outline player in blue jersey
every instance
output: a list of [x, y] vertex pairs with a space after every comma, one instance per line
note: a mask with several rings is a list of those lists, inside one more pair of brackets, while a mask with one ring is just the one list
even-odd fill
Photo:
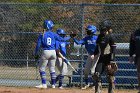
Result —
[[44, 23], [44, 33], [39, 35], [35, 51], [35, 56], [39, 55], [38, 54], [38, 52], [40, 48], [41, 45], [43, 49], [43, 51], [41, 57], [41, 61], [39, 63], [39, 71], [42, 83], [41, 85], [35, 87], [40, 88], [47, 88], [46, 79], [46, 67], [48, 64], [49, 68], [51, 79], [52, 88], [55, 88], [56, 77], [55, 70], [56, 54], [56, 40], [61, 41], [65, 41], [69, 39], [70, 37], [63, 38], [61, 37], [57, 34], [53, 32], [52, 33], [53, 26], [54, 28], [54, 23], [50, 20], [45, 20]]
[[88, 77], [89, 73], [93, 73], [92, 74], [95, 72], [96, 62], [95, 62], [98, 57], [96, 54], [94, 54], [95, 49], [96, 45], [96, 41], [98, 36], [96, 35], [95, 34], [97, 30], [95, 26], [93, 25], [88, 25], [86, 28], [87, 36], [84, 37], [84, 38], [79, 41], [77, 39], [73, 38], [75, 43], [77, 44], [81, 44], [86, 46], [85, 47], [88, 53], [88, 56], [87, 61], [85, 65], [84, 72], [85, 79], [85, 83], [86, 85], [81, 89], [87, 89], [89, 87], [88, 80], [89, 82]]
[[[65, 62], [66, 57], [65, 59], [66, 55], [66, 48], [68, 44], [69, 46], [70, 42], [58, 41], [56, 41], [56, 45], [57, 57], [56, 65], [58, 69], [60, 72], [60, 74], [56, 77], [56, 81], [60, 80], [59, 81], [59, 86], [57, 86], [61, 89], [63, 89], [63, 85], [62, 87], [64, 76], [67, 75], [68, 70], [66, 60]], [[64, 30], [62, 29], [57, 29], [57, 34], [63, 38], [67, 35], [66, 34]]]

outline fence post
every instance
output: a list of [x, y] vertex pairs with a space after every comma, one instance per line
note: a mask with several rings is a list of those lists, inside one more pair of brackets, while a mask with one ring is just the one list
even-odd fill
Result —
[[[84, 61], [83, 50], [83, 46], [81, 44], [81, 73], [80, 77], [81, 77], [80, 83], [80, 87], [84, 86], [83, 85], [83, 65]], [[84, 4], [82, 4], [80, 5], [81, 9], [81, 26], [82, 36], [83, 38], [84, 32]]]
[[27, 53], [27, 60], [26, 58], [27, 62], [26, 60], [26, 67], [27, 73], [27, 77], [28, 79], [29, 71], [28, 70], [29, 66], [29, 62], [28, 51]]

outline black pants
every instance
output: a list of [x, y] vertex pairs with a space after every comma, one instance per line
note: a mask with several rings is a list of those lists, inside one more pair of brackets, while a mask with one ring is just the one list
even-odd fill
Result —
[[95, 72], [98, 72], [100, 76], [101, 79], [101, 74], [106, 70], [106, 66], [110, 63], [111, 55], [109, 54], [105, 54], [107, 55], [100, 56], [99, 60], [96, 67]]
[[[97, 91], [94, 93], [98, 92], [97, 93], [99, 92], [100, 93], [99, 91], [102, 89], [100, 87], [102, 86], [99, 85], [101, 81], [101, 75], [104, 71], [108, 71], [106, 69], [107, 65], [110, 64], [111, 55], [109, 54], [105, 54], [107, 55], [100, 56], [99, 60], [96, 67], [95, 72], [96, 74], [94, 75], [97, 75], [95, 87], [95, 91]], [[115, 86], [114, 83], [114, 78], [115, 80], [114, 76], [110, 75], [107, 74], [107, 72], [106, 72], [106, 76], [108, 77], [106, 77], [108, 81], [109, 85], [108, 89], [108, 93], [114, 93]]]

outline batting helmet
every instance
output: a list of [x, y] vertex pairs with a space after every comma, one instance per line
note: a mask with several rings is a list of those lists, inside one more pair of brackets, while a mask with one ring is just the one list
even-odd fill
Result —
[[44, 20], [43, 27], [44, 25], [44, 29], [46, 29], [51, 30], [54, 25], [54, 23], [50, 20]]
[[92, 34], [95, 34], [97, 31], [96, 26], [92, 25], [88, 25], [86, 29], [87, 31], [88, 32]]
[[66, 34], [64, 30], [62, 29], [57, 29], [57, 33], [58, 35], [62, 34]]

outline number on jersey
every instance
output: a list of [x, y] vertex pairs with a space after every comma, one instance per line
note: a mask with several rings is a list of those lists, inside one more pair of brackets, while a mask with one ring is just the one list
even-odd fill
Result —
[[51, 38], [49, 36], [47, 39], [47, 45], [51, 45]]

